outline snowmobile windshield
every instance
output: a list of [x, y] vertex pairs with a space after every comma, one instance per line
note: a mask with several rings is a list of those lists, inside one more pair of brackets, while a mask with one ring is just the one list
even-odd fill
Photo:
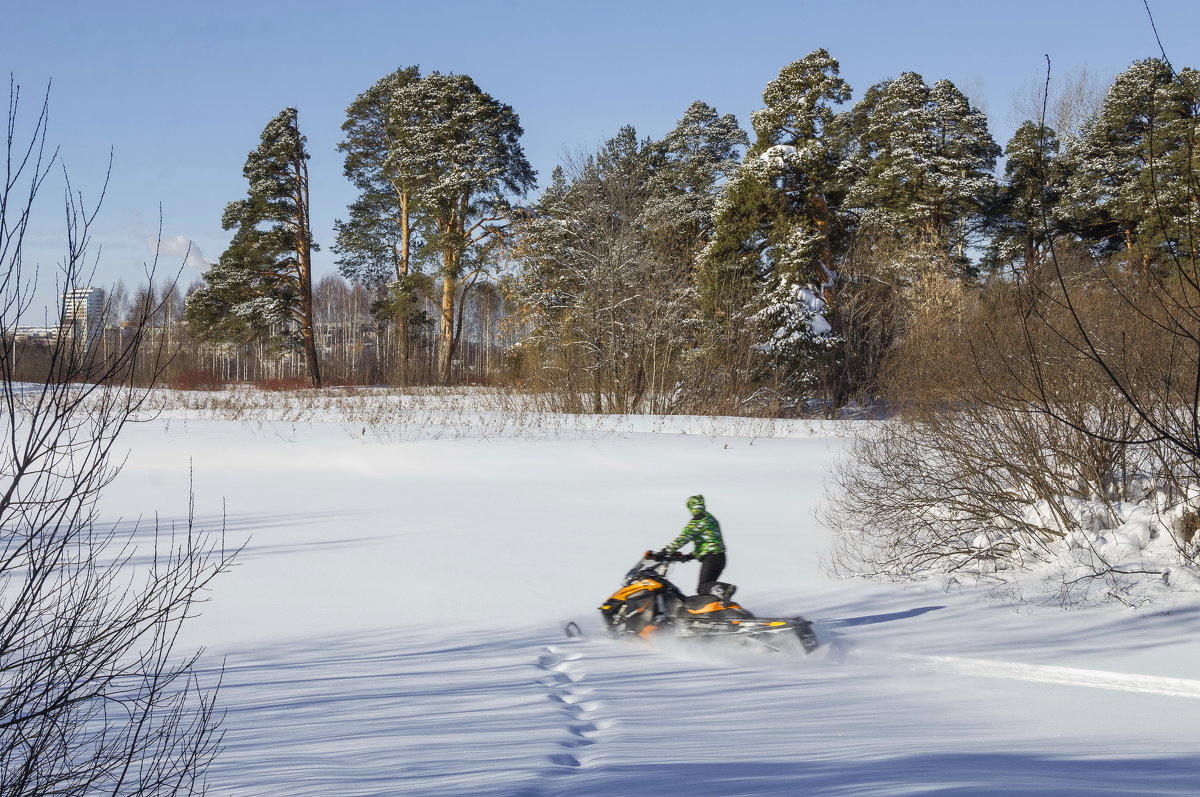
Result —
[[659, 578], [665, 578], [670, 564], [668, 561], [658, 561], [648, 558], [642, 558], [626, 573], [626, 579], [634, 579], [642, 577], [644, 573]]

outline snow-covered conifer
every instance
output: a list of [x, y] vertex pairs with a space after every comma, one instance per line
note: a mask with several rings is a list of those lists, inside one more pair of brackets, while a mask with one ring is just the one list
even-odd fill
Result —
[[722, 114], [701, 100], [691, 104], [675, 127], [656, 145], [659, 155], [648, 183], [649, 194], [644, 212], [646, 224], [653, 229], [653, 243], [665, 256], [680, 259], [689, 272], [693, 269], [700, 252], [712, 237], [714, 208], [721, 187], [737, 167], [742, 148], [748, 145], [748, 138], [732, 114]]
[[441, 285], [439, 374], [442, 381], [448, 383], [461, 328], [460, 307], [465, 295], [492, 263], [494, 247], [500, 242], [512, 211], [510, 197], [523, 195], [534, 185], [536, 173], [528, 163], [518, 139], [524, 134], [514, 110], [481, 90], [469, 76], [435, 72], [423, 78], [407, 80], [392, 91], [387, 116], [388, 145], [380, 150], [379, 171], [406, 188], [417, 213], [418, 231], [423, 240], [420, 254], [435, 260]]
[[297, 109], [287, 107], [268, 123], [261, 134], [261, 143], [247, 158], [243, 172], [249, 184], [247, 197], [227, 204], [222, 219], [223, 229], [236, 230], [228, 248], [204, 275], [206, 284], [188, 297], [185, 316], [192, 334], [202, 340], [239, 342], [262, 337], [284, 345], [299, 345], [305, 355], [311, 384], [319, 387], [321, 380], [313, 327], [311, 265], [311, 252], [317, 248], [311, 236], [306, 140], [299, 130]]
[[810, 387], [822, 377], [828, 354], [839, 341], [830, 324], [824, 315], [826, 304], [811, 287], [802, 287], [782, 276], [773, 288], [760, 297], [761, 306], [752, 318], [764, 331], [763, 340], [756, 344], [756, 349], [763, 357], [775, 375], [775, 382], [794, 390]]
[[840, 210], [846, 188], [838, 165], [845, 157], [845, 126], [834, 108], [850, 98], [851, 89], [839, 75], [839, 64], [826, 50], [817, 50], [785, 67], [763, 92], [764, 107], [751, 115], [756, 139], [740, 169], [729, 179], [715, 213], [715, 231], [701, 259], [698, 282], [710, 356], [723, 363], [727, 383], [742, 380], [761, 366], [761, 354], [769, 352], [772, 363], [790, 362], [789, 374], [813, 370], [797, 363], [813, 357], [815, 349], [795, 334], [794, 314], [779, 309], [792, 306], [792, 298], [805, 291], [828, 301], [835, 289], [838, 251], [847, 233], [849, 221]]
[[1049, 128], [1027, 120], [1020, 125], [1005, 147], [1004, 181], [999, 193], [990, 256], [993, 267], [1017, 264], [1028, 276], [1037, 271], [1045, 257], [1046, 248], [1057, 231], [1055, 216], [1065, 188], [1066, 174], [1065, 162], [1060, 156], [1059, 137]]
[[1137, 251], [1141, 265], [1149, 268], [1156, 259], [1183, 251], [1194, 255], [1197, 247], [1191, 232], [1200, 220], [1197, 209], [1194, 154], [1199, 112], [1200, 73], [1187, 68], [1176, 75], [1163, 59], [1153, 58], [1136, 61], [1116, 78], [1096, 115], [1091, 118], [1067, 154], [1073, 168], [1061, 214], [1098, 252]]
[[993, 173], [1000, 150], [991, 137], [985, 116], [948, 80], [942, 80], [929, 87], [918, 73], [906, 72], [899, 77], [872, 87], [853, 111], [855, 156], [849, 163], [854, 176], [845, 204], [861, 211], [865, 222], [919, 248], [956, 255], [966, 267], [965, 253], [983, 227], [996, 187]]

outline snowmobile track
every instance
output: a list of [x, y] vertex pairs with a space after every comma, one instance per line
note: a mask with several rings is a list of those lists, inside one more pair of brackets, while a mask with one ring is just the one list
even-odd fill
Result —
[[1200, 698], [1200, 680], [1196, 680], [1048, 665], [1036, 665], [987, 660], [940, 656], [894, 653], [891, 658], [914, 662], [939, 672], [1074, 686], [1190, 698]]
[[580, 684], [586, 674], [581, 665], [582, 652], [570, 649], [583, 640], [573, 639], [565, 643], [546, 646], [536, 660], [536, 666], [548, 673], [538, 681], [549, 690], [546, 698], [560, 705], [566, 724], [567, 738], [557, 743], [564, 752], [548, 755], [548, 761], [556, 767], [552, 774], [567, 774], [587, 765], [592, 757], [585, 754], [588, 748], [596, 744], [595, 736], [606, 724], [595, 715], [603, 708], [603, 703], [588, 698], [594, 690]]

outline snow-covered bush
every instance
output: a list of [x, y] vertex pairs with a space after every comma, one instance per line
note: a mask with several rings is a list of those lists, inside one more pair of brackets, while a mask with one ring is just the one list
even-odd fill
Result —
[[[1195, 552], [1179, 533], [1184, 515], [1198, 504], [1170, 489], [1155, 449], [1143, 446], [1135, 457], [1119, 451], [1120, 443], [1105, 447], [1045, 416], [1018, 410], [967, 407], [922, 418], [885, 422], [857, 438], [829, 486], [822, 518], [838, 533], [831, 563], [835, 572], [888, 579], [941, 577], [951, 581], [983, 579], [1020, 587], [1026, 596], [1072, 605], [1103, 599], [1140, 600], [1148, 579], [1190, 588], [1185, 572], [1195, 566]], [[1032, 590], [1029, 575], [1043, 582]], [[1153, 489], [1145, 489], [1150, 476], [1156, 477]]]
[[[951, 312], [938, 311], [939, 324], [912, 324], [888, 369], [889, 391], [902, 415], [859, 436], [830, 481], [823, 519], [839, 533], [831, 563], [836, 572], [884, 578], [941, 577], [953, 582], [980, 578], [1020, 589], [1022, 596], [1071, 605], [1107, 599], [1136, 604], [1162, 585], [1193, 589], [1195, 512], [1199, 506], [1194, 469], [1148, 432], [1146, 420], [1068, 339], [1020, 314], [1018, 291], [1005, 287], [961, 299]], [[1132, 346], [1141, 343], [1134, 318], [1112, 320]], [[1098, 312], [1107, 306], [1102, 301], [1093, 308], [1077, 305], [1080, 312]], [[1035, 394], [1048, 402], [1040, 407], [1030, 399]]]

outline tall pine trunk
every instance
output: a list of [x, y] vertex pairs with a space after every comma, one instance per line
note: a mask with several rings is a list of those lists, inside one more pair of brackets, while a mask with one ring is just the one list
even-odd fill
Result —
[[413, 224], [412, 214], [413, 194], [393, 178], [389, 183], [399, 205], [399, 213], [388, 220], [399, 223], [400, 233], [398, 244], [392, 244], [391, 248], [394, 282], [385, 288], [384, 296], [391, 308], [390, 319], [395, 326], [395, 351], [399, 366], [399, 378], [402, 384], [409, 385], [415, 377], [412, 361], [412, 347], [410, 339], [410, 319], [416, 303], [416, 298], [408, 279], [412, 270], [412, 246]]
[[450, 385], [452, 377], [454, 355], [457, 347], [460, 319], [456, 319], [456, 310], [463, 258], [468, 245], [466, 228], [470, 205], [471, 194], [462, 194], [454, 203], [451, 209], [438, 222], [441, 239], [443, 285], [440, 306], [440, 343], [438, 355], [439, 379], [442, 385]]
[[820, 190], [815, 187], [811, 194], [812, 204], [814, 209], [813, 218], [814, 223], [820, 236], [820, 255], [821, 281], [818, 287], [820, 298], [828, 304], [833, 300], [834, 283], [835, 279], [834, 256], [832, 244], [832, 213], [824, 196]]
[[314, 314], [311, 283], [311, 264], [310, 247], [305, 243], [300, 263], [300, 280], [302, 287], [299, 309], [302, 319], [300, 331], [303, 342], [310, 386], [318, 389], [322, 384], [313, 318]]
[[410, 380], [409, 314], [412, 310], [407, 279], [410, 273], [411, 255], [411, 221], [409, 212], [410, 196], [406, 191], [398, 190], [401, 212], [400, 216], [401, 234], [399, 261], [397, 265], [397, 279], [403, 292], [403, 300], [396, 318], [398, 341], [398, 354], [400, 359], [402, 379], [406, 385]]
[[298, 270], [299, 299], [298, 314], [309, 379], [311, 388], [319, 388], [322, 384], [315, 336], [311, 265], [311, 252], [312, 246], [310, 212], [309, 208], [310, 202], [308, 173], [301, 147], [297, 141], [294, 158], [296, 189], [297, 266]]
[[455, 331], [455, 302], [458, 285], [456, 258], [456, 253], [447, 250], [444, 255], [447, 263], [443, 274], [442, 293], [440, 307], [440, 344], [438, 354], [438, 362], [439, 380], [443, 386], [451, 383], [453, 358], [456, 340]]

